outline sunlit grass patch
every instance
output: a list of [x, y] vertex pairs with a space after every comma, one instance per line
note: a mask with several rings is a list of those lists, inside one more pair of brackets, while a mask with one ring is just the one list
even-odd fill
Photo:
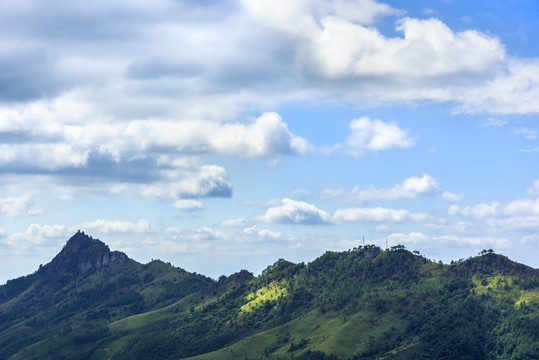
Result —
[[255, 292], [252, 292], [246, 296], [247, 303], [241, 307], [241, 312], [249, 312], [263, 305], [267, 301], [275, 301], [281, 297], [286, 297], [288, 293], [286, 286], [287, 282], [284, 280], [279, 282], [273, 281], [269, 284], [259, 289]]
[[512, 291], [515, 287], [513, 278], [507, 276], [495, 275], [497, 276], [477, 277], [473, 277], [472, 281], [473, 281], [475, 291], [478, 294], [492, 293], [498, 291]]
[[526, 291], [519, 297], [515, 303], [515, 307], [519, 307], [523, 304], [528, 304], [532, 303], [539, 304], [539, 291], [537, 290], [529, 290], [531, 291]]

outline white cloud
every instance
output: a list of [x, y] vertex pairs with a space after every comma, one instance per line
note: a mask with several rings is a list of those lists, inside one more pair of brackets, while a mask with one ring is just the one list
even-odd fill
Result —
[[416, 244], [426, 242], [432, 240], [426, 234], [418, 232], [412, 232], [408, 234], [398, 233], [389, 234], [388, 240], [392, 245], [403, 244]]
[[[331, 84], [330, 89], [334, 89], [335, 84], [342, 84], [348, 100], [366, 103], [411, 100], [457, 101], [456, 111], [474, 113], [507, 114], [539, 112], [539, 106], [535, 100], [539, 97], [538, 59], [521, 59], [507, 56], [505, 48], [497, 37], [473, 30], [454, 31], [437, 18], [421, 19], [406, 17], [396, 22], [396, 29], [402, 36], [386, 37], [374, 26], [364, 26], [371, 21], [357, 21], [329, 6], [310, 5], [305, 1], [296, 1], [282, 8], [277, 4], [268, 5], [252, 1], [244, 1], [247, 9], [256, 19], [287, 33], [300, 44], [295, 50], [304, 73], [316, 79], [323, 78]], [[375, 11], [375, 17], [368, 16], [370, 20], [385, 13]], [[351, 83], [355, 84], [354, 91], [346, 86]], [[362, 4], [357, 3], [357, 9], [362, 10]], [[398, 13], [393, 9], [385, 14]], [[347, 8], [347, 13], [356, 13]]]
[[256, 226], [250, 226], [252, 227], [244, 228], [243, 232], [250, 235], [255, 234], [256, 234], [262, 237], [266, 237], [276, 239], [281, 237], [283, 233], [277, 232], [275, 232], [268, 229], [260, 229]]
[[400, 233], [394, 233], [389, 235], [388, 238], [389, 243], [394, 245], [399, 244], [426, 244], [424, 246], [428, 247], [426, 243], [435, 244], [439, 246], [443, 243], [449, 245], [484, 247], [492, 246], [498, 248], [507, 248], [511, 243], [508, 239], [501, 237], [477, 236], [463, 236], [453, 235], [433, 236], [418, 232], [412, 232], [408, 234]]
[[[361, 190], [358, 185], [351, 189], [347, 189], [339, 188], [335, 189], [329, 188], [322, 190], [321, 198], [328, 199], [338, 199], [347, 202], [362, 202], [379, 199], [388, 200], [394, 200], [406, 198], [414, 198], [423, 195], [436, 195], [439, 191], [439, 184], [431, 175], [425, 174], [421, 177], [412, 176], [406, 179], [400, 184], [397, 184], [388, 189], [371, 187]], [[442, 195], [450, 192], [444, 192]]]
[[268, 229], [262, 229], [258, 231], [258, 235], [265, 237], [268, 237], [276, 239], [276, 238], [280, 238], [282, 235], [282, 233], [280, 232], [275, 232]]
[[245, 219], [243, 218], [232, 218], [224, 220], [220, 223], [221, 226], [230, 227], [243, 227], [247, 226], [247, 223]]
[[14, 233], [6, 235], [1, 239], [2, 242], [8, 245], [17, 251], [20, 250], [28, 251], [28, 249], [33, 249], [37, 246], [46, 246], [49, 240], [54, 240], [63, 239], [70, 234], [68, 230], [64, 225], [47, 225], [31, 224], [24, 232]]
[[497, 69], [505, 58], [505, 50], [498, 40], [473, 30], [454, 32], [444, 23], [434, 18], [421, 20], [412, 18], [403, 18], [397, 22], [396, 30], [404, 37], [386, 38], [375, 28], [353, 23], [341, 17], [327, 16], [320, 19], [320, 27], [311, 32], [309, 52], [320, 75], [330, 79], [341, 79], [345, 77], [366, 78], [372, 76], [392, 78], [394, 84], [402, 86], [406, 82], [413, 81], [423, 86], [431, 87], [430, 82], [435, 79], [444, 79], [455, 85], [463, 81], [466, 73], [483, 77], [492, 73], [492, 69]]
[[430, 8], [423, 8], [421, 11], [424, 15], [429, 16], [439, 16], [439, 14], [437, 10]]
[[309, 152], [311, 147], [307, 140], [293, 134], [289, 130], [278, 113], [272, 112], [263, 114], [252, 123], [247, 125], [236, 123], [220, 124], [208, 121], [166, 121], [154, 120], [134, 121], [129, 123], [126, 128], [126, 140], [133, 143], [138, 149], [145, 150], [153, 148], [167, 148], [181, 153], [192, 154], [198, 154], [213, 153], [230, 156], [247, 157], [255, 157], [294, 154], [301, 155]]
[[502, 237], [474, 236], [465, 236], [447, 235], [432, 238], [435, 242], [443, 242], [454, 243], [460, 245], [471, 245], [480, 247], [492, 246], [500, 248], [506, 248], [511, 245], [511, 241], [507, 239]]
[[174, 254], [197, 253], [209, 250], [210, 244], [206, 236], [200, 236], [200, 234], [189, 232], [176, 232], [171, 237], [155, 238], [146, 238], [142, 243], [145, 248], [152, 249], [152, 253], [163, 254]]
[[539, 152], [539, 147], [534, 147], [536, 148], [528, 149], [520, 149], [520, 151], [525, 153], [534, 152]]
[[204, 208], [204, 204], [202, 202], [192, 199], [185, 199], [181, 200], [178, 200], [172, 205], [176, 208], [183, 210], [200, 210]]
[[228, 239], [229, 235], [228, 234], [221, 231], [218, 231], [208, 227], [202, 227], [195, 232], [200, 235], [201, 235], [202, 238], [209, 239], [214, 239], [219, 238], [224, 239]]
[[95, 231], [106, 234], [111, 233], [123, 233], [127, 232], [138, 233], [143, 233], [151, 231], [153, 227], [147, 220], [140, 219], [136, 222], [124, 221], [102, 219], [98, 219], [90, 222], [80, 223], [79, 228], [86, 231]]
[[41, 144], [4, 144], [0, 145], [0, 166], [15, 168], [20, 168], [29, 167], [42, 170], [55, 170], [63, 168], [76, 167], [80, 167], [86, 165], [90, 151], [76, 148], [64, 143]]
[[339, 224], [347, 222], [423, 222], [432, 218], [427, 213], [411, 213], [407, 210], [376, 207], [372, 208], [349, 208], [336, 210], [331, 217], [326, 211], [319, 209], [314, 205], [304, 202], [286, 198], [282, 200], [280, 205], [269, 208], [264, 215], [258, 217], [257, 219], [269, 223], [294, 224]]
[[24, 195], [20, 196], [12, 196], [8, 197], [0, 198], [0, 213], [5, 215], [9, 217], [28, 216], [37, 215], [42, 213], [43, 209], [39, 206], [33, 204], [29, 195]]
[[221, 123], [213, 121], [203, 120], [159, 119], [119, 121], [101, 120], [99, 114], [89, 110], [85, 121], [72, 123], [73, 119], [70, 119], [71, 107], [80, 107], [83, 113], [88, 104], [76, 102], [75, 104], [59, 99], [49, 102], [39, 102], [29, 105], [27, 109], [19, 109], [15, 110], [8, 106], [0, 107], [0, 130], [24, 136], [21, 143], [3, 144], [0, 149], [0, 165], [24, 163], [43, 169], [53, 170], [65, 167], [78, 167], [86, 165], [91, 152], [110, 155], [118, 162], [125, 158], [131, 158], [135, 155], [151, 151], [157, 151], [159, 155], [174, 154], [192, 155], [197, 154], [215, 154], [239, 157], [266, 157], [280, 155], [302, 155], [312, 151], [312, 145], [305, 139], [290, 132], [280, 115], [274, 112], [265, 113], [247, 124], [236, 122]]
[[461, 89], [459, 94], [456, 89], [446, 100], [453, 99], [458, 101], [462, 104], [456, 108], [457, 112], [478, 113], [515, 114], [539, 113], [539, 104], [535, 99], [539, 98], [539, 59], [512, 59], [505, 64], [505, 69], [498, 76], [491, 80], [482, 84]]
[[278, 198], [270, 198], [272, 199], [264, 200], [248, 200], [243, 203], [248, 206], [265, 207], [269, 207], [278, 206], [282, 204], [282, 200]]
[[407, 148], [415, 145], [415, 140], [409, 136], [409, 131], [401, 129], [396, 123], [386, 123], [376, 119], [372, 120], [368, 117], [364, 116], [351, 122], [350, 127], [351, 132], [346, 141], [347, 151], [356, 156], [362, 155], [367, 151], [379, 151], [394, 148]]
[[[126, 7], [123, 1], [102, 6], [91, 22], [86, 14], [95, 12], [90, 3], [76, 9], [64, 2], [56, 2], [54, 15], [36, 3], [31, 12], [10, 7], [0, 13], [0, 27], [6, 59], [6, 68], [15, 86], [6, 86], [0, 93], [0, 97], [13, 103], [43, 99], [74, 98], [85, 105], [60, 115], [75, 124], [81, 119], [97, 118], [113, 122], [134, 118], [230, 120], [248, 108], [274, 108], [284, 101], [300, 99], [341, 98], [356, 102], [418, 100], [457, 101], [460, 111], [495, 113], [538, 112], [537, 95], [539, 82], [536, 59], [521, 59], [507, 55], [505, 48], [495, 36], [473, 30], [455, 31], [438, 19], [402, 18], [396, 21], [397, 36], [385, 36], [376, 27], [376, 20], [384, 16], [401, 16], [405, 13], [386, 4], [370, 0], [262, 1], [244, 0], [237, 6], [227, 6], [215, 1], [196, 5], [163, 1], [150, 10], [145, 6]], [[71, 31], [65, 42], [57, 43], [57, 31], [68, 28], [72, 21], [82, 23], [81, 31]], [[54, 27], [46, 27], [39, 15], [45, 11]], [[19, 24], [9, 20], [15, 17], [20, 18]]]
[[457, 205], [451, 205], [448, 210], [449, 215], [455, 215], [459, 214], [465, 216], [469, 216], [477, 218], [483, 218], [491, 216], [495, 216], [498, 214], [500, 203], [495, 201], [490, 204], [484, 203], [477, 204], [472, 207], [466, 206], [468, 207], [461, 207]]
[[512, 131], [511, 130], [511, 135], [518, 136], [522, 136], [527, 139], [531, 139], [532, 140], [537, 138], [537, 131], [535, 130], [523, 128], [519, 128]]
[[494, 117], [489, 117], [489, 118], [485, 120], [481, 127], [500, 127], [504, 126], [508, 124], [508, 121], [505, 119], [501, 119]]
[[260, 220], [270, 223], [308, 224], [326, 224], [330, 219], [329, 214], [313, 205], [302, 201], [296, 201], [288, 198], [284, 198], [279, 206], [270, 207], [264, 215], [259, 217]]
[[528, 193], [534, 196], [535, 196], [539, 197], [539, 178], [537, 179], [535, 179], [530, 186], [530, 187], [527, 188]]
[[443, 191], [441, 195], [441, 198], [446, 201], [455, 202], [463, 201], [461, 200], [464, 198], [464, 194], [458, 194], [448, 191]]
[[190, 171], [176, 170], [163, 173], [169, 178], [167, 182], [159, 182], [149, 185], [141, 185], [141, 193], [143, 196], [176, 198], [181, 197], [193, 197], [230, 196], [232, 191], [232, 185], [224, 168], [214, 165], [204, 165], [196, 172]]
[[525, 229], [535, 229], [539, 228], [539, 199], [534, 200], [530, 199], [518, 199], [505, 204], [495, 201], [488, 203], [481, 203], [471, 206], [466, 206], [462, 207], [455, 205], [451, 205], [448, 210], [448, 215], [461, 216], [467, 218], [473, 218], [476, 222], [480, 222], [488, 229], [494, 229], [508, 231], [521, 231]]
[[351, 222], [401, 222], [408, 221], [419, 222], [427, 220], [429, 216], [423, 213], [411, 213], [404, 209], [396, 209], [375, 207], [373, 208], [356, 208], [338, 209], [334, 214], [332, 218], [334, 222], [338, 223]]
[[380, 3], [370, 0], [358, 0], [354, 1], [346, 0], [329, 1], [317, 0], [313, 1], [299, 0], [287, 1], [283, 0], [269, 1], [242, 0], [242, 2], [248, 12], [263, 23], [303, 38], [309, 38], [312, 33], [316, 35], [320, 35], [320, 26], [317, 24], [330, 14], [348, 21], [367, 25], [372, 23], [378, 18], [387, 15], [397, 15], [403, 12], [385, 4]]
[[290, 197], [299, 200], [307, 200], [311, 198], [312, 196], [310, 191], [309, 190], [301, 189], [295, 189], [290, 193]]
[[386, 4], [370, 0], [336, 0], [338, 1], [324, 2], [324, 5], [328, 8], [327, 12], [332, 13], [349, 21], [362, 24], [370, 24], [380, 17], [390, 15], [401, 15], [404, 11], [396, 9]]

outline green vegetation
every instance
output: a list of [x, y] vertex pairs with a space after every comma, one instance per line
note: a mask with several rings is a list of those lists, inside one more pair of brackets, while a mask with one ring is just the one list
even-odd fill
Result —
[[514, 262], [489, 250], [482, 251], [479, 256], [447, 265], [435, 263], [398, 245], [386, 251], [371, 245], [342, 252], [328, 252], [309, 264], [295, 264], [280, 259], [256, 277], [246, 271], [213, 280], [158, 261], [143, 265], [131, 260], [124, 254], [110, 251], [106, 245], [78, 232], [54, 259], [31, 275], [10, 281], [0, 288], [0, 359], [271, 359], [415, 359], [538, 359], [539, 350], [539, 271]]
[[256, 290], [256, 292], [249, 293], [246, 297], [247, 303], [240, 308], [241, 312], [250, 312], [260, 307], [264, 306], [268, 302], [273, 302], [279, 299], [279, 298], [287, 296], [288, 292], [286, 286], [286, 281], [284, 280], [280, 282], [273, 281], [268, 285]]

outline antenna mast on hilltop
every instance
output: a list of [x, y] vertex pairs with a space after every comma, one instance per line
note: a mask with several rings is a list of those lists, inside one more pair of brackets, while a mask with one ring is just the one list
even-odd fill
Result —
[[388, 248], [388, 239], [386, 236], [386, 251]]

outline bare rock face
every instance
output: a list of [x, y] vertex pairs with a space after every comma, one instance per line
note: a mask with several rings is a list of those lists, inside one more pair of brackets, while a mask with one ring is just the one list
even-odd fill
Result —
[[121, 264], [126, 262], [128, 259], [127, 255], [118, 251], [110, 251], [109, 247], [99, 240], [93, 238], [80, 231], [79, 231], [69, 239], [60, 253], [48, 264], [44, 266], [39, 270], [48, 273], [56, 273], [76, 276], [90, 271], [95, 272], [100, 272], [104, 271], [113, 264], [117, 263]]

